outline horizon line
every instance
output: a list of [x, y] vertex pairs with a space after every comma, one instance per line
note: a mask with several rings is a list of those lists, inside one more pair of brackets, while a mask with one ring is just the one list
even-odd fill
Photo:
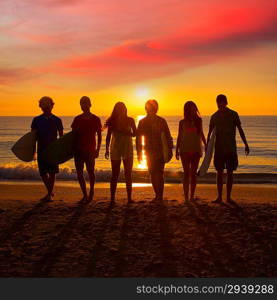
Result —
[[[254, 116], [258, 117], [259, 116], [263, 117], [266, 116], [277, 117], [277, 114], [239, 114], [239, 116]], [[0, 115], [0, 117], [33, 117], [38, 115], [36, 114], [32, 115]], [[170, 114], [166, 115], [162, 114], [158, 114], [156, 115], [171, 117], [178, 116], [182, 116], [182, 114]], [[65, 117], [74, 117], [80, 114], [75, 114], [77, 115], [60, 115], [58, 116]], [[98, 116], [103, 117], [109, 116], [110, 114], [105, 115], [103, 114], [98, 114]], [[211, 114], [202, 114], [201, 116], [205, 117], [207, 116], [211, 116], [213, 113]], [[145, 114], [137, 114], [137, 116], [140, 115], [147, 115]], [[131, 116], [134, 114], [128, 114]], [[54, 115], [56, 115], [55, 112]], [[94, 113], [93, 111], [92, 113]]]

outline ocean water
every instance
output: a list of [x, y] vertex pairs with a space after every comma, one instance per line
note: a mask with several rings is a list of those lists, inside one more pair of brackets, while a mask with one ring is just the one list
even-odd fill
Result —
[[[241, 116], [242, 125], [246, 135], [250, 148], [250, 154], [247, 158], [244, 153], [244, 146], [237, 131], [237, 140], [239, 160], [239, 164], [238, 173], [260, 173], [277, 174], [277, 116]], [[39, 179], [36, 161], [25, 163], [17, 159], [10, 150], [13, 144], [23, 135], [28, 131], [33, 117], [0, 117], [0, 179]], [[104, 156], [106, 131], [104, 131], [100, 155], [96, 162], [97, 176], [99, 180], [107, 180], [110, 176], [110, 161], [106, 160]], [[60, 166], [61, 170], [59, 177], [62, 179], [75, 179], [76, 175], [73, 159]], [[178, 123], [182, 116], [165, 116], [173, 137], [175, 146], [178, 130]], [[182, 170], [181, 163], [174, 158], [166, 165], [166, 169], [172, 172], [177, 172]], [[65, 132], [70, 131], [70, 126], [74, 117], [65, 116], [61, 118], [63, 122]], [[135, 154], [134, 163], [134, 174], [139, 174], [139, 172], [145, 170], [146, 164], [138, 165]], [[207, 134], [209, 119], [208, 115], [203, 117], [204, 132]], [[213, 164], [208, 172], [214, 172]], [[138, 121], [140, 116], [132, 116]], [[101, 117], [103, 123], [107, 117]]]

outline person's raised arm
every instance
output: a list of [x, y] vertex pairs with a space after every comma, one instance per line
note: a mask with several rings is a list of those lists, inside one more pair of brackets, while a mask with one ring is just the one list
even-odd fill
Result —
[[247, 156], [250, 152], [249, 146], [248, 145], [244, 132], [240, 124], [238, 124], [237, 127], [242, 140], [245, 146], [245, 153]]
[[179, 160], [180, 156], [179, 147], [180, 149], [180, 143], [181, 133], [182, 123], [182, 119], [179, 123], [178, 132], [177, 140], [176, 149], [176, 155], [175, 155], [177, 160]]
[[108, 130], [106, 138], [106, 147], [105, 158], [108, 159], [109, 159], [110, 154], [109, 151], [111, 137], [112, 131], [110, 126], [108, 126]]

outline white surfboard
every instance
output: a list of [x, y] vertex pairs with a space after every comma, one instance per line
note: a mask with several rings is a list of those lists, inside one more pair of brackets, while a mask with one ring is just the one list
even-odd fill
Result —
[[34, 131], [30, 131], [32, 132], [29, 132], [23, 136], [15, 143], [11, 149], [13, 153], [14, 153], [16, 157], [23, 161], [28, 162], [32, 161], [34, 159], [36, 144], [36, 132]]
[[211, 134], [211, 135], [204, 158], [198, 172], [198, 176], [204, 176], [207, 172], [209, 168], [213, 155], [214, 151], [216, 134], [214, 129]]

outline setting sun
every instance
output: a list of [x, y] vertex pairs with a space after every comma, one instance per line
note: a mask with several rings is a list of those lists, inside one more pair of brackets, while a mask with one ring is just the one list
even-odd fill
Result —
[[138, 88], [136, 91], [136, 96], [138, 96], [138, 97], [146, 99], [148, 96], [149, 98], [149, 90], [146, 88], [140, 87], [142, 88]]

